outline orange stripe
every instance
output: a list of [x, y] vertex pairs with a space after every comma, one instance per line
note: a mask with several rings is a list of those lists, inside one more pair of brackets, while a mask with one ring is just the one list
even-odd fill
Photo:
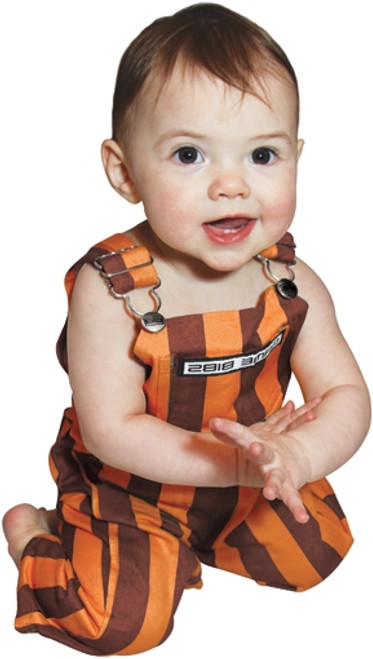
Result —
[[[22, 560], [18, 583], [18, 590], [27, 584], [31, 589], [38, 588], [49, 588], [59, 586], [65, 590], [69, 580], [74, 579], [75, 575], [70, 562], [63, 559], [48, 558], [44, 556], [25, 556]], [[57, 539], [53, 536], [46, 536], [39, 537], [47, 537]]]
[[71, 525], [85, 530], [91, 533], [92, 532], [91, 523], [91, 517], [81, 512], [81, 505], [86, 499], [86, 495], [82, 493], [77, 492], [75, 493], [70, 493], [62, 494], [60, 499], [62, 506], [62, 515], [64, 520]]
[[61, 628], [60, 623], [54, 619], [48, 617], [48, 621], [43, 614], [38, 612], [32, 612], [19, 617], [15, 621], [15, 629], [17, 630], [24, 631], [24, 628], [33, 625], [40, 625], [44, 626], [47, 624], [52, 627], [57, 628]]
[[100, 481], [106, 481], [117, 485], [123, 489], [127, 489], [127, 488], [132, 477], [130, 473], [122, 471], [105, 464], [103, 466], [99, 473], [98, 477]]
[[260, 255], [265, 258], [272, 260], [276, 260], [276, 259], [278, 255], [278, 247], [276, 243], [268, 248], [260, 252]]
[[136, 639], [120, 654], [136, 654], [158, 645], [164, 636], [168, 627], [172, 613], [174, 594], [179, 558], [179, 541], [167, 532], [160, 528], [162, 523], [160, 511], [144, 501], [131, 496], [131, 505], [138, 528], [149, 533], [150, 553], [149, 582], [149, 596], [143, 624]]
[[248, 572], [242, 561], [239, 550], [235, 547], [230, 547], [227, 545], [223, 545], [215, 555], [215, 567], [247, 578], [253, 578]]
[[81, 587], [79, 590], [79, 597], [81, 598], [88, 615], [94, 619], [99, 618], [96, 623], [98, 625], [102, 618], [102, 613], [98, 614], [104, 610], [104, 596], [102, 580], [96, 570], [92, 569], [92, 566], [101, 566], [102, 558], [102, 541], [94, 535], [82, 529], [78, 528], [75, 532], [74, 538], [73, 563], [75, 572]]
[[272, 350], [265, 361], [262, 371], [258, 376], [255, 382], [255, 391], [265, 410], [266, 418], [282, 406], [283, 394], [282, 389], [277, 377], [278, 371], [278, 360], [281, 353], [282, 346], [289, 332], [288, 319], [279, 302], [273, 287], [266, 290], [265, 299], [265, 309], [263, 317], [257, 331], [259, 338], [264, 346], [268, 343], [282, 330], [286, 328], [282, 343]]
[[182, 540], [188, 542], [192, 531], [188, 527], [188, 512], [192, 505], [195, 493], [195, 488], [186, 486], [178, 486], [163, 484], [160, 495], [158, 499], [158, 507], [162, 510], [168, 513], [177, 519], [182, 526], [183, 534]]
[[183, 524], [187, 524], [188, 520], [188, 514], [189, 510], [192, 505], [195, 494], [195, 488], [187, 486], [177, 486], [165, 484], [162, 487], [158, 502], [159, 507], [174, 516]]
[[266, 289], [264, 298], [265, 302], [265, 308], [262, 320], [258, 327], [257, 333], [261, 341], [264, 345], [272, 340], [282, 328], [288, 325], [288, 319], [279, 302], [277, 294], [273, 286]]
[[[203, 319], [206, 345], [206, 357], [222, 357], [242, 353], [242, 340], [239, 311], [220, 312], [218, 323], [215, 313], [208, 313], [203, 315]], [[204, 408], [202, 423], [202, 430], [207, 431], [209, 422], [212, 417], [219, 416], [236, 420], [237, 415], [232, 403], [236, 400], [240, 393], [241, 379], [240, 371], [231, 374], [218, 375], [207, 378]]]
[[168, 628], [172, 614], [174, 595], [174, 586], [176, 582], [179, 557], [179, 547], [177, 541], [170, 536], [168, 544], [163, 536], [162, 538], [150, 535], [149, 597], [143, 624], [137, 637], [124, 651], [117, 653], [127, 655], [140, 653], [157, 646], [162, 640]]

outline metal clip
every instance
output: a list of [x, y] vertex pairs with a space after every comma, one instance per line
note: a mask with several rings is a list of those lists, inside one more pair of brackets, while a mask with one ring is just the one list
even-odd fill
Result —
[[139, 317], [142, 327], [146, 330], [152, 333], [156, 333], [162, 330], [166, 325], [166, 320], [163, 315], [158, 312], [162, 303], [159, 295], [156, 290], [160, 287], [161, 281], [158, 277], [158, 283], [148, 292], [156, 301], [156, 308], [152, 311], [143, 313], [134, 308], [131, 302], [129, 294], [123, 295], [122, 296], [125, 300], [127, 307], [131, 313]]
[[292, 299], [296, 297], [298, 293], [298, 289], [294, 282], [295, 274], [290, 265], [295, 265], [296, 262], [286, 264], [286, 268], [290, 274], [290, 278], [280, 278], [272, 272], [269, 259], [258, 254], [256, 258], [261, 261], [264, 265], [269, 276], [276, 284], [276, 289], [280, 296], [286, 299]]
[[136, 248], [136, 245], [114, 251], [96, 258], [93, 262], [93, 264], [104, 278], [111, 294], [117, 299], [123, 299], [129, 311], [134, 315], [140, 318], [142, 327], [146, 330], [153, 333], [161, 331], [166, 325], [166, 320], [159, 312], [162, 302], [157, 290], [161, 286], [161, 281], [158, 277], [156, 284], [149, 290], [149, 294], [153, 297], [156, 303], [156, 307], [152, 311], [146, 312], [141, 312], [134, 308], [132, 304], [128, 293], [119, 293], [115, 291], [114, 286], [111, 280], [117, 276], [122, 275], [137, 269], [152, 265], [154, 261], [151, 255], [149, 261], [112, 273], [105, 272], [101, 261], [112, 256], [118, 255]]

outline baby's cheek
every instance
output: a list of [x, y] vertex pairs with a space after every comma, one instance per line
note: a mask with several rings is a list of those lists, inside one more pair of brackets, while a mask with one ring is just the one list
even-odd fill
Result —
[[283, 189], [277, 191], [272, 200], [271, 206], [268, 210], [268, 215], [272, 217], [274, 221], [283, 222], [291, 222], [295, 212], [296, 202], [296, 197], [295, 190], [292, 189], [285, 193]]

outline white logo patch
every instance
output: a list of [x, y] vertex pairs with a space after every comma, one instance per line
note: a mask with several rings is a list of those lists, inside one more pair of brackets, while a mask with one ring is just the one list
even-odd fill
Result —
[[266, 359], [269, 355], [277, 346], [281, 344], [284, 334], [283, 330], [268, 344], [256, 352], [249, 353], [218, 358], [207, 358], [191, 360], [180, 360], [178, 367], [178, 375], [187, 376], [200, 376], [221, 375], [234, 372], [248, 368], [253, 367], [260, 362]]

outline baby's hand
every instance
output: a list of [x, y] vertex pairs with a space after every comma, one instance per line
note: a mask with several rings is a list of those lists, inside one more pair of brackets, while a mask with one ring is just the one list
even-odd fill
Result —
[[210, 420], [210, 429], [216, 438], [227, 444], [241, 448], [243, 460], [238, 460], [238, 484], [263, 488], [263, 494], [268, 500], [281, 499], [291, 511], [298, 522], [303, 523], [307, 522], [309, 517], [298, 491], [307, 481], [309, 470], [309, 464], [302, 445], [288, 433], [303, 424], [313, 420], [315, 416], [313, 410], [322, 399], [317, 398], [296, 409], [293, 403], [289, 402], [265, 421], [254, 424], [248, 428], [228, 419], [215, 418]]

